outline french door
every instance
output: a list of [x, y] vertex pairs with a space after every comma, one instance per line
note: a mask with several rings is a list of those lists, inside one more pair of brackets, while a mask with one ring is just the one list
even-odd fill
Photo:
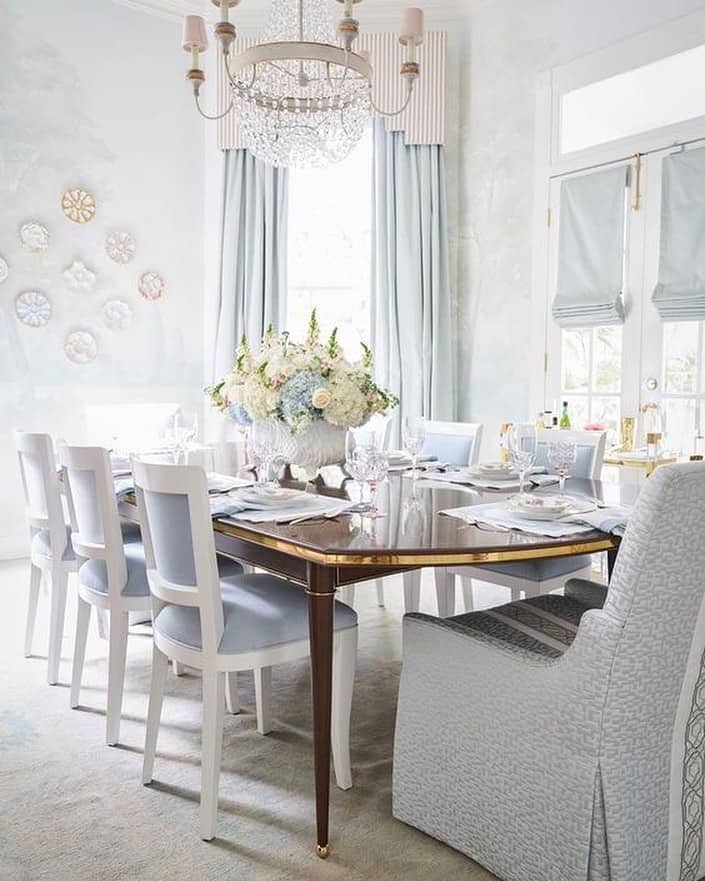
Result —
[[[662, 323], [650, 299], [658, 278], [659, 245], [661, 229], [661, 195], [663, 160], [676, 148], [666, 148], [626, 161], [601, 164], [599, 168], [629, 166], [624, 232], [623, 286], [625, 313], [625, 324], [577, 329], [561, 329], [552, 319], [551, 306], [557, 283], [561, 180], [593, 172], [596, 168], [554, 177], [550, 184], [550, 220], [546, 312], [545, 407], [558, 407], [567, 400], [574, 427], [602, 421], [617, 441], [621, 416], [638, 416], [641, 406], [654, 402], [661, 408], [664, 424], [664, 447], [685, 455], [696, 450], [696, 438], [705, 428], [705, 333], [702, 322]], [[705, 137], [678, 149], [703, 149]]]

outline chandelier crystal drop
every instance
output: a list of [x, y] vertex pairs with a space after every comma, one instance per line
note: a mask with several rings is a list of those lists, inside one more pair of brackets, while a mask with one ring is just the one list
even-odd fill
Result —
[[406, 48], [400, 74], [406, 83], [406, 95], [401, 107], [390, 111], [375, 106], [372, 95], [374, 73], [366, 53], [352, 51], [360, 25], [352, 16], [355, 0], [339, 0], [345, 9], [335, 34], [328, 0], [272, 0], [268, 25], [260, 41], [250, 48], [234, 53], [235, 27], [229, 20], [229, 10], [239, 0], [212, 0], [220, 8], [221, 18], [215, 29], [231, 91], [231, 103], [222, 114], [211, 116], [201, 109], [199, 93], [206, 76], [199, 66], [199, 54], [207, 48], [205, 21], [199, 16], [185, 16], [183, 48], [191, 53], [191, 67], [185, 76], [192, 82], [196, 105], [202, 115], [210, 119], [220, 119], [234, 108], [238, 118], [242, 142], [254, 155], [275, 166], [296, 167], [324, 166], [344, 159], [360, 139], [372, 114], [396, 116], [408, 106], [419, 70], [416, 52], [423, 38], [423, 13], [418, 9], [404, 9], [399, 41]]

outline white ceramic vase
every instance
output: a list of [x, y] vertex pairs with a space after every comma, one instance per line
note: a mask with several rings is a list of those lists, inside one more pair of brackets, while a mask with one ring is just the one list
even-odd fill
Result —
[[294, 435], [290, 435], [290, 429], [284, 423], [278, 423], [276, 428], [291, 437], [291, 455], [285, 456], [289, 464], [300, 466], [310, 472], [325, 466], [340, 463], [345, 460], [345, 444], [346, 428], [334, 426], [323, 420], [316, 420]]

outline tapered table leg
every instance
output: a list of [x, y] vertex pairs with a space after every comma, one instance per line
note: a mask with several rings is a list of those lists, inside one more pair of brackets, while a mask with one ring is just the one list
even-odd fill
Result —
[[608, 581], [611, 581], [613, 571], [616, 561], [619, 548], [614, 548], [607, 551], [607, 559]]
[[326, 858], [329, 853], [328, 839], [330, 780], [332, 677], [334, 596], [334, 568], [309, 563], [308, 572], [309, 627], [311, 656], [314, 758], [317, 839], [316, 851], [319, 857]]

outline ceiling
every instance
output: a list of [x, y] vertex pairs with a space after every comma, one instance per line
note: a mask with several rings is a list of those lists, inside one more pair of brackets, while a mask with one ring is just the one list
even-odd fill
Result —
[[[364, 0], [356, 9], [356, 15], [362, 26], [394, 28], [399, 19], [401, 8], [414, 2], [424, 9], [427, 27], [438, 27], [449, 22], [467, 18], [472, 7], [478, 5], [477, 0]], [[131, 7], [149, 13], [171, 18], [180, 18], [187, 13], [197, 13], [214, 20], [218, 19], [218, 10], [210, 0], [114, 0], [119, 4]], [[231, 11], [231, 20], [241, 28], [258, 28], [265, 25], [271, 0], [241, 0], [240, 4]]]

